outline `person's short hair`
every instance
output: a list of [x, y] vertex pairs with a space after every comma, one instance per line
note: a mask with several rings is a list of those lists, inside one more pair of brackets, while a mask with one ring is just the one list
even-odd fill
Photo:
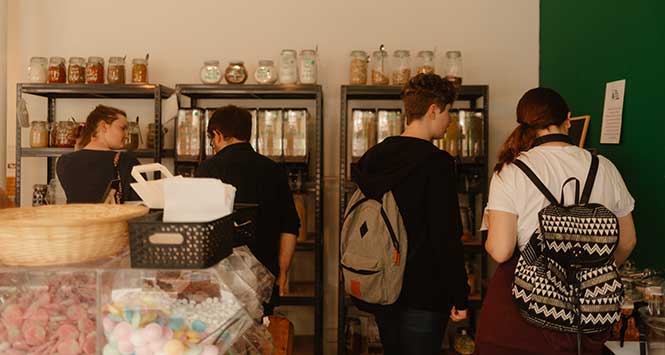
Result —
[[422, 118], [427, 112], [430, 106], [434, 103], [440, 110], [444, 110], [447, 105], [453, 103], [456, 97], [456, 90], [453, 84], [449, 81], [436, 74], [423, 74], [421, 73], [412, 78], [403, 88], [401, 92], [401, 96], [404, 106], [407, 124], [410, 124], [413, 120]]
[[247, 109], [233, 105], [229, 105], [217, 109], [209, 120], [207, 130], [208, 135], [212, 135], [214, 131], [218, 131], [226, 138], [230, 138], [232, 137], [242, 141], [249, 141], [251, 136], [252, 124], [252, 118], [251, 114]]

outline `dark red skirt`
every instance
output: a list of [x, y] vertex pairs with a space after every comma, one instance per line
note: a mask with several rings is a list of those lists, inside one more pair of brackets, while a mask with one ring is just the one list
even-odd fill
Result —
[[[577, 335], [573, 334], [546, 330], [530, 324], [521, 316], [513, 300], [511, 290], [518, 257], [514, 255], [511, 260], [499, 265], [490, 282], [480, 315], [476, 343], [476, 355], [514, 355], [518, 354], [531, 355], [577, 355]], [[606, 333], [582, 336], [582, 346], [583, 354], [603, 354], [603, 345], [609, 337], [610, 331]]]

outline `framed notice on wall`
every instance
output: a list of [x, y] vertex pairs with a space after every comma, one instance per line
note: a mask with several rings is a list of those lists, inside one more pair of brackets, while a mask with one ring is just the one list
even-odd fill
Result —
[[571, 126], [568, 133], [574, 143], [580, 147], [584, 147], [585, 140], [587, 133], [590, 120], [590, 116], [589, 115], [585, 116], [574, 117], [570, 118]]

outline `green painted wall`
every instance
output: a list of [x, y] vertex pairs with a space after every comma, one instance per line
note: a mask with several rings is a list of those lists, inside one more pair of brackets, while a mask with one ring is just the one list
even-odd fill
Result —
[[[540, 0], [540, 84], [558, 91], [566, 98], [574, 116], [591, 114], [590, 130], [587, 139], [587, 146], [595, 148], [616, 164], [636, 202], [634, 215], [637, 232], [638, 244], [631, 257], [640, 265], [665, 268], [665, 0], [638, 0], [634, 1], [616, 0]], [[605, 86], [607, 82], [626, 78], [626, 84], [621, 141], [620, 145], [600, 145], [600, 134]]]

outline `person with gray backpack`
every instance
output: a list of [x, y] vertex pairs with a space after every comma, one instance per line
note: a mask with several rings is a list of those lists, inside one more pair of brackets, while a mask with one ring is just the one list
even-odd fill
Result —
[[454, 85], [436, 74], [419, 74], [410, 80], [401, 91], [407, 125], [403, 135], [387, 138], [366, 152], [352, 171], [353, 179], [359, 187], [348, 203], [341, 233], [341, 265], [345, 289], [359, 309], [374, 313], [385, 355], [440, 355], [443, 330], [449, 318], [455, 321], [465, 319], [469, 292], [464, 262], [461, 221], [457, 196], [455, 165], [451, 155], [433, 145], [431, 140], [442, 137], [450, 121], [449, 112], [456, 94]]
[[546, 88], [535, 88], [526, 92], [517, 105], [518, 126], [502, 147], [492, 180], [483, 225], [488, 228], [487, 251], [500, 264], [490, 282], [482, 308], [477, 336], [477, 355], [538, 354], [544, 355], [603, 354], [603, 343], [608, 339], [612, 326], [618, 321], [624, 290], [616, 267], [627, 259], [636, 243], [636, 236], [632, 215], [635, 202], [616, 167], [606, 158], [573, 145], [568, 133], [570, 126], [570, 111], [564, 99], [556, 91]]

